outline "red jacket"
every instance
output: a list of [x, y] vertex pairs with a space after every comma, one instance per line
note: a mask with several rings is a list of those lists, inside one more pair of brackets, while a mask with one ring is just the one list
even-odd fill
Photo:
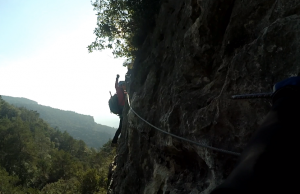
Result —
[[118, 101], [120, 106], [124, 106], [125, 104], [125, 96], [123, 88], [118, 86], [118, 80], [116, 80], [115, 84], [116, 92], [118, 97]]

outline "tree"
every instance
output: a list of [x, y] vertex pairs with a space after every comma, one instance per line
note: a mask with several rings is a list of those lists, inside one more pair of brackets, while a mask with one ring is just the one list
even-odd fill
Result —
[[113, 53], [115, 57], [126, 57], [127, 61], [123, 65], [131, 64], [135, 57], [136, 51], [140, 48], [146, 37], [150, 29], [152, 29], [155, 23], [155, 14], [158, 10], [159, 6], [159, 0], [95, 0], [92, 4], [94, 8], [97, 12], [97, 28], [93, 31], [96, 36], [96, 40], [87, 47], [90, 53], [94, 50], [113, 49]]
[[8, 172], [5, 169], [0, 166], [0, 193], [22, 193], [20, 187], [17, 186], [17, 184], [19, 180], [17, 176], [9, 176]]
[[80, 194], [80, 185], [79, 181], [75, 178], [70, 178], [72, 179], [65, 180], [61, 179], [54, 183], [47, 184], [41, 191], [41, 194], [59, 194], [57, 193], [66, 194]]

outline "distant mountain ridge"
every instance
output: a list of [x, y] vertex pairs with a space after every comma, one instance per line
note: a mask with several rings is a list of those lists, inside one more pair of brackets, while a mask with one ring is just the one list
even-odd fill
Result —
[[105, 144], [110, 138], [112, 138], [116, 130], [116, 129], [111, 127], [95, 123], [93, 117], [89, 115], [85, 115], [81, 114], [71, 111], [67, 111], [54, 108], [47, 106], [41, 105], [34, 101], [26, 98], [13, 97], [1, 95], [3, 100], [17, 107], [24, 107], [30, 110], [37, 111], [42, 119], [46, 121], [52, 127], [57, 128], [62, 131], [67, 131], [73, 138], [82, 140], [89, 146], [94, 148], [98, 148]]
[[15, 104], [19, 103], [26, 104], [38, 104], [37, 102], [26, 98], [20, 97], [12, 97], [1, 95], [3, 99], [4, 100], [10, 103], [11, 104]]

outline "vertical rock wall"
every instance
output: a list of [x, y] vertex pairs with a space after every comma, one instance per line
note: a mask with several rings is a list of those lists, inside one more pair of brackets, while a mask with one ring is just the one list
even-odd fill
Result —
[[[166, 0], [161, 3], [160, 11], [156, 19], [156, 26], [145, 41], [142, 49], [135, 62], [129, 81], [129, 94], [132, 108], [142, 117], [155, 126], [165, 131], [187, 139], [218, 148], [240, 153], [253, 133], [257, 128], [270, 108], [270, 99], [230, 100], [231, 95], [248, 93], [271, 92], [274, 83], [288, 77], [297, 75], [300, 71], [300, 2], [295, 0]], [[126, 105], [122, 133], [119, 140], [118, 152], [110, 184], [109, 194], [195, 194], [199, 193], [204, 194], [208, 193], [228, 176], [237, 161], [237, 156], [208, 149], [167, 135], [153, 128], [138, 117]]]

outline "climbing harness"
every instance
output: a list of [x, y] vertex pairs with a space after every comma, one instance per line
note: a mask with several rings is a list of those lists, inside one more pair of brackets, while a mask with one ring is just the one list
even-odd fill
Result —
[[127, 92], [127, 98], [129, 107], [132, 112], [138, 117], [146, 123], [157, 130], [161, 132], [176, 138], [179, 139], [192, 143], [198, 146], [206, 148], [220, 152], [228, 154], [231, 154], [236, 156], [240, 156], [241, 154], [239, 153], [226, 150], [202, 144], [195, 141], [190, 140], [173, 134], [165, 131], [153, 125], [144, 119], [138, 114], [135, 111], [131, 106], [129, 96]]

